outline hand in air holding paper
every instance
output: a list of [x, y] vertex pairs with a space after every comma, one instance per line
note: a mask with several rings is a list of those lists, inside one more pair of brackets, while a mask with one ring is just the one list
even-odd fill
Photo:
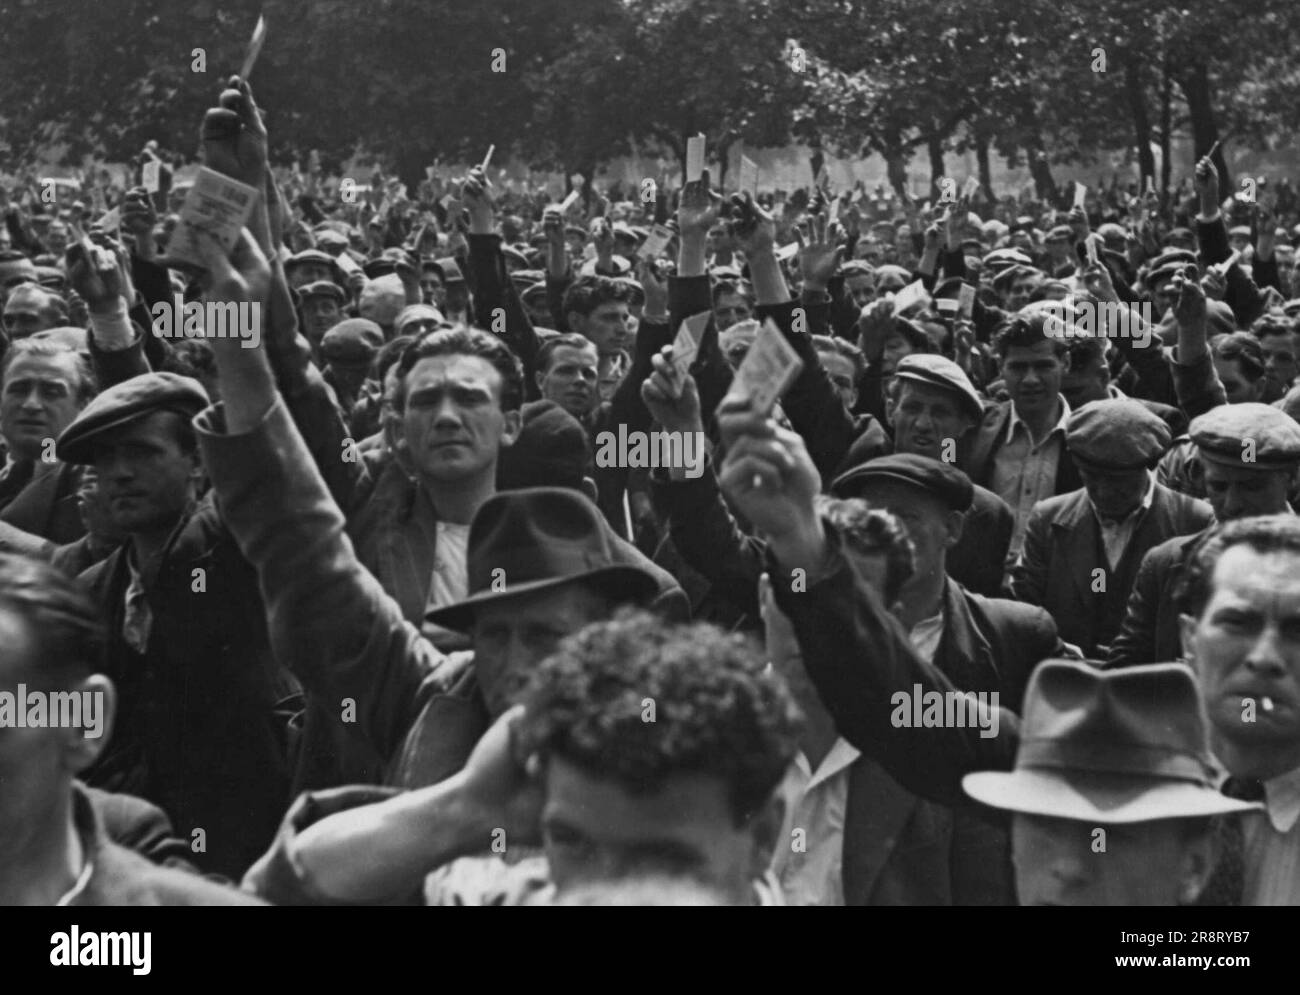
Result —
[[677, 212], [678, 225], [683, 236], [694, 234], [705, 234], [717, 219], [722, 200], [721, 196], [711, 191], [708, 185], [708, 175], [706, 170], [703, 180], [696, 182], [688, 182], [683, 188]]
[[642, 383], [641, 396], [653, 419], [667, 431], [695, 432], [703, 430], [697, 385], [690, 373], [680, 370], [671, 357], [671, 347], [666, 347], [652, 358], [653, 373]]
[[210, 169], [260, 190], [263, 185], [267, 164], [267, 132], [248, 83], [234, 75], [220, 96], [218, 107], [209, 109], [205, 115], [201, 130], [204, 162]]
[[731, 201], [733, 216], [727, 225], [739, 249], [751, 257], [767, 252], [772, 252], [775, 242], [776, 228], [774, 220], [748, 193], [732, 194]]

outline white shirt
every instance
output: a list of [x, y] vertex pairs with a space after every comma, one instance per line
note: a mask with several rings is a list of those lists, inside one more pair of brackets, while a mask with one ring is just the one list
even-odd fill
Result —
[[[470, 526], [439, 521], [436, 526], [435, 559], [426, 611], [460, 602], [468, 596], [467, 551]], [[426, 622], [423, 629], [425, 636], [437, 645], [441, 645], [443, 635], [455, 641], [464, 638]]]
[[1258, 813], [1249, 812], [1242, 815], [1244, 879], [1242, 905], [1300, 906], [1300, 767], [1264, 782], [1266, 811]]
[[803, 752], [798, 754], [788, 771], [781, 790], [786, 800], [786, 817], [773, 858], [772, 868], [790, 905], [844, 906], [842, 875], [843, 832], [848, 796], [848, 769], [860, 756], [859, 751], [839, 737], [814, 772]]
[[1148, 470], [1148, 486], [1144, 497], [1139, 507], [1134, 509], [1122, 522], [1103, 518], [1090, 500], [1090, 505], [1099, 523], [1108, 564], [1112, 572], [1116, 570], [1133, 535], [1144, 516], [1152, 505], [1156, 480], [1154, 473]]
[[[849, 785], [849, 768], [862, 756], [859, 751], [842, 738], [837, 738], [814, 772], [803, 752], [797, 754], [780, 789], [786, 802], [786, 816], [774, 855], [772, 868], [790, 905], [844, 906], [842, 858]], [[910, 630], [909, 639], [919, 655], [931, 662], [943, 635], [945, 613], [941, 612], [920, 621]]]
[[1006, 437], [995, 457], [990, 489], [1008, 503], [1014, 515], [1013, 533], [1008, 553], [1008, 564], [1014, 564], [1021, 550], [1028, 519], [1035, 503], [1055, 495], [1056, 480], [1060, 459], [1064, 449], [1065, 429], [1071, 410], [1064, 397], [1059, 397], [1061, 413], [1057, 422], [1036, 445], [1027, 425], [1019, 416], [1013, 402]]

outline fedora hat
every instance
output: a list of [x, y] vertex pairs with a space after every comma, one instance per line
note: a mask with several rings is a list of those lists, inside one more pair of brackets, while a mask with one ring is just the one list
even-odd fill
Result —
[[481, 506], [471, 524], [467, 553], [468, 596], [460, 602], [427, 613], [426, 622], [461, 633], [470, 631], [478, 607], [526, 594], [544, 591], [580, 580], [597, 582], [602, 590], [618, 600], [634, 601], [651, 599], [659, 590], [658, 578], [621, 558], [595, 504], [574, 490], [554, 487], [535, 487], [497, 493]]
[[1199, 689], [1190, 668], [1177, 662], [1104, 671], [1072, 660], [1047, 660], [1034, 669], [1026, 694], [1015, 770], [971, 773], [963, 777], [963, 788], [974, 800], [1002, 810], [1103, 824], [1131, 823], [1178, 817], [1205, 817], [1260, 808], [1257, 804], [1231, 799], [1216, 789], [1213, 764], [1209, 756]]

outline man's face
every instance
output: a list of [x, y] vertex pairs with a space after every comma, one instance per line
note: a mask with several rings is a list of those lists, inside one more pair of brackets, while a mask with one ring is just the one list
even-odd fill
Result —
[[600, 356], [609, 356], [626, 349], [630, 339], [632, 319], [628, 305], [620, 301], [611, 301], [599, 305], [585, 317], [573, 314], [570, 319], [571, 326], [593, 343]]
[[1287, 510], [1287, 497], [1292, 475], [1286, 471], [1263, 471], [1242, 467], [1230, 466], [1202, 459], [1206, 496], [1214, 511], [1216, 520], [1221, 523], [1241, 518], [1282, 513]]
[[751, 901], [754, 880], [762, 874], [771, 858], [770, 818], [760, 817], [738, 825], [733, 814], [726, 783], [715, 775], [683, 772], [669, 777], [655, 790], [632, 793], [611, 779], [602, 778], [559, 757], [551, 757], [545, 771], [546, 798], [541, 817], [543, 839], [551, 877], [559, 893], [582, 884], [650, 873], [689, 878], [718, 890], [732, 903], [743, 904]]
[[1143, 468], [1132, 470], [1102, 470], [1077, 463], [1078, 471], [1092, 503], [1101, 517], [1118, 521], [1124, 519], [1141, 505], [1150, 484], [1150, 478], [1147, 470]]
[[1060, 392], [1066, 399], [1073, 410], [1092, 401], [1108, 398], [1109, 371], [1103, 357], [1093, 356], [1085, 362], [1071, 364], [1069, 369], [1062, 371]]
[[1030, 303], [1032, 295], [1037, 288], [1037, 280], [1030, 278], [1018, 278], [1011, 281], [1007, 293], [1006, 304], [1008, 310], [1016, 311]]
[[[57, 816], [59, 806], [66, 803], [68, 784], [74, 772], [67, 768], [65, 744], [71, 730], [58, 728], [20, 727], [0, 727], [0, 783], [5, 787], [0, 799], [0, 846], [7, 851], [29, 838], [33, 827], [49, 826]], [[0, 693], [17, 697], [19, 683], [30, 683], [39, 669], [35, 640], [29, 624], [10, 610], [0, 610]]]
[[56, 310], [49, 306], [47, 294], [43, 291], [35, 291], [31, 288], [25, 288], [12, 294], [6, 302], [3, 316], [4, 330], [12, 341], [17, 341], [58, 325], [59, 321]]
[[524, 308], [535, 327], [550, 327], [553, 321], [548, 303], [544, 295], [534, 294], [522, 300]]
[[714, 316], [716, 327], [720, 330], [724, 330], [741, 321], [749, 320], [752, 316], [752, 311], [747, 300], [741, 294], [724, 293], [719, 295], [714, 307]]
[[538, 374], [539, 387], [543, 398], [555, 402], [577, 418], [582, 419], [592, 410], [599, 396], [598, 391], [599, 358], [594, 344], [581, 348], [566, 346], [558, 346], [552, 354], [549, 368], [543, 373]]
[[314, 345], [318, 345], [327, 331], [343, 319], [338, 302], [334, 298], [324, 295], [315, 295], [308, 298], [302, 305], [305, 327], [305, 335]]
[[5, 374], [0, 395], [0, 432], [15, 457], [34, 460], [41, 458], [45, 441], [56, 439], [84, 406], [78, 392], [82, 386], [76, 358], [71, 352], [51, 356], [22, 356], [12, 362]]
[[[1285, 550], [1261, 553], [1243, 544], [1229, 547], [1216, 563], [1212, 579], [1212, 594], [1190, 638], [1190, 650], [1214, 733], [1231, 742], [1257, 747], [1266, 745], [1292, 756], [1300, 745], [1300, 554]], [[1276, 771], [1254, 776], [1270, 777]]]
[[748, 327], [740, 330], [734, 327], [719, 333], [719, 346], [726, 360], [733, 371], [739, 368], [753, 343], [756, 336], [756, 329]]
[[1259, 401], [1264, 385], [1264, 377], [1251, 381], [1243, 373], [1238, 360], [1215, 357], [1213, 363], [1223, 385], [1229, 404]]
[[1063, 364], [1056, 354], [1054, 342], [1044, 340], [1032, 346], [1011, 346], [1002, 361], [1001, 372], [1009, 395], [1020, 417], [1025, 418], [1054, 410], [1062, 382]]
[[874, 274], [858, 273], [846, 278], [845, 285], [855, 305], [860, 309], [869, 305], [876, 299]]
[[1250, 245], [1250, 237], [1243, 235], [1229, 235], [1229, 245], [1231, 250], [1241, 252], [1244, 256], [1247, 249]]
[[873, 265], [878, 265], [884, 260], [884, 254], [880, 242], [869, 237], [859, 242], [855, 249], [854, 257], [860, 259], [868, 261]]
[[1261, 347], [1266, 359], [1266, 375], [1284, 389], [1289, 388], [1300, 369], [1297, 367], [1295, 337], [1293, 333], [1268, 334], [1260, 339]]
[[[971, 423], [970, 416], [962, 411], [954, 392], [904, 379], [901, 383], [897, 402], [889, 413], [895, 434], [895, 452], [916, 454], [939, 460], [943, 460], [945, 451], [955, 452], [956, 441], [969, 430]], [[946, 440], [953, 440], [953, 447], [945, 447]]]
[[504, 412], [501, 407], [502, 377], [484, 357], [455, 354], [420, 359], [407, 374], [406, 403], [402, 426], [410, 457], [421, 474], [437, 482], [464, 481], [477, 476], [494, 474], [500, 447], [513, 443], [519, 429], [520, 412]]
[[1069, 243], [1068, 239], [1062, 238], [1048, 238], [1044, 243], [1048, 254], [1056, 261], [1063, 261], [1069, 256]]
[[1105, 853], [1094, 851], [1096, 827], [1089, 822], [1015, 813], [1012, 826], [1012, 857], [1021, 906], [1170, 906], [1193, 900], [1203, 885], [1209, 857], [1209, 833], [1186, 839], [1181, 819], [1167, 819], [1105, 826]]
[[1030, 255], [1033, 255], [1033, 243], [1030, 234], [1022, 229], [1010, 233], [1008, 241], [1009, 247], [1016, 248]]
[[182, 451], [179, 436], [182, 415], [159, 411], [107, 433], [94, 443], [94, 463], [100, 488], [107, 500], [113, 523], [125, 533], [145, 532], [168, 528], [178, 520], [191, 498], [198, 464], [196, 455]]
[[67, 225], [63, 221], [56, 220], [51, 222], [47, 229], [44, 241], [52, 254], [61, 257], [67, 248], [69, 233]]
[[320, 280], [332, 280], [332, 274], [331, 267], [326, 263], [315, 261], [306, 261], [293, 264], [287, 275], [290, 286], [295, 289]]
[[611, 607], [610, 602], [583, 583], [571, 583], [548, 590], [487, 603], [476, 609], [473, 629], [474, 667], [487, 706], [493, 717], [502, 714], [513, 704], [537, 665], [555, 650], [560, 641], [595, 621], [608, 617]]
[[914, 546], [914, 580], [944, 572], [946, 550], [960, 535], [950, 535], [949, 509], [930, 493], [907, 483], [877, 478], [866, 482], [859, 494], [872, 507], [886, 510], [902, 521]]
[[422, 272], [420, 282], [423, 295], [425, 301], [432, 304], [442, 310], [446, 303], [446, 290], [441, 276], [437, 271], [425, 268]]
[[915, 352], [911, 343], [902, 333], [888, 333], [885, 339], [880, 361], [881, 371], [884, 376], [892, 376], [901, 359]]
[[854, 365], [850, 359], [835, 352], [818, 353], [822, 365], [846, 408], [851, 410], [856, 403], [858, 395]]

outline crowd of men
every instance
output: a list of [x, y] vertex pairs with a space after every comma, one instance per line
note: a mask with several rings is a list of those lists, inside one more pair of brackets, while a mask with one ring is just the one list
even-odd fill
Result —
[[[0, 904], [1300, 904], [1300, 259], [1296, 204], [1228, 198], [1208, 157], [1195, 164], [1190, 194], [1145, 195], [1118, 182], [1078, 200], [942, 196], [920, 205], [877, 190], [722, 193], [704, 176], [644, 201], [585, 183], [577, 199], [508, 191], [488, 166], [363, 211], [335, 185], [282, 190], [249, 85], [233, 78], [201, 125], [203, 165], [260, 193], [234, 248], [196, 228], [201, 267], [169, 256], [185, 193], [131, 188], [109, 210], [14, 192], [1, 234], [0, 693], [98, 695], [105, 729], [0, 721]], [[157, 334], [155, 315], [180, 301], [257, 306], [258, 338]], [[706, 440], [700, 463], [596, 459], [604, 440], [651, 432]], [[773, 408], [758, 404], [746, 358], [775, 333], [803, 364]], [[673, 362], [684, 322], [703, 329], [690, 362]], [[656, 223], [672, 230], [661, 252], [641, 251]]]

